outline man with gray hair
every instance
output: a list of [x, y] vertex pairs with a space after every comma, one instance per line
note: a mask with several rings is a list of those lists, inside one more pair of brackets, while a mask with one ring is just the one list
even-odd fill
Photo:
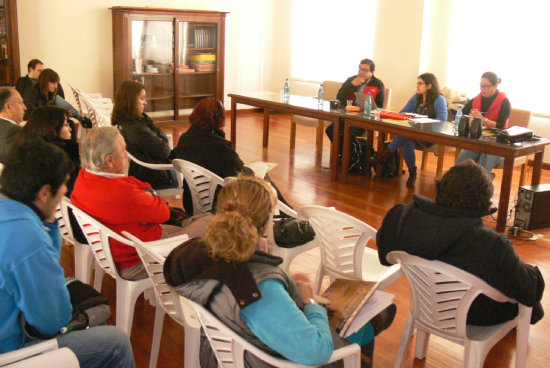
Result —
[[3, 163], [7, 156], [8, 152], [12, 145], [14, 143], [21, 128], [19, 125], [23, 119], [26, 107], [21, 96], [17, 90], [11, 87], [0, 87], [0, 162]]
[[[206, 224], [204, 221], [197, 221], [184, 228], [163, 224], [170, 219], [170, 209], [167, 203], [153, 194], [153, 189], [149, 184], [127, 175], [129, 163], [124, 139], [117, 128], [111, 126], [95, 128], [88, 133], [81, 143], [81, 162], [82, 168], [76, 180], [71, 197], [73, 204], [119, 234], [126, 230], [143, 241], [152, 241], [176, 235], [203, 236]], [[135, 280], [148, 277], [135, 248], [113, 240], [110, 245], [113, 258], [121, 276], [126, 279]]]

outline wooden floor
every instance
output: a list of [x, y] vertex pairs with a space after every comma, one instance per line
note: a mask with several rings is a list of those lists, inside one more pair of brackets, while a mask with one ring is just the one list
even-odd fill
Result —
[[[247, 112], [238, 114], [237, 135], [237, 151], [245, 163], [260, 160], [274, 162], [280, 164], [270, 172], [270, 176], [290, 203], [296, 208], [306, 204], [316, 204], [334, 207], [360, 219], [375, 227], [379, 227], [386, 212], [395, 204], [409, 202], [415, 193], [431, 197], [435, 196], [434, 176], [436, 168], [436, 157], [431, 155], [426, 169], [419, 172], [416, 189], [405, 189], [406, 174], [395, 178], [379, 178], [375, 180], [365, 177], [353, 177], [354, 184], [342, 184], [331, 181], [328, 168], [330, 142], [326, 139], [322, 158], [315, 156], [315, 128], [297, 126], [296, 149], [289, 150], [290, 123], [288, 115], [272, 114], [269, 147], [262, 150], [262, 113]], [[403, 277], [386, 290], [394, 294], [398, 310], [396, 318], [391, 327], [376, 338], [374, 367], [393, 367], [402, 331], [408, 314], [409, 302], [409, 289], [407, 280]], [[463, 347], [432, 336], [426, 360], [415, 360], [412, 339], [404, 367], [462, 367]], [[138, 367], [147, 367], [153, 330], [154, 308], [150, 306], [140, 297], [136, 306], [131, 339]], [[538, 266], [546, 280], [550, 280], [550, 229], [535, 230], [546, 237], [535, 241], [514, 241], [516, 250], [523, 261]], [[167, 317], [165, 322], [158, 367], [181, 367], [183, 363], [183, 328]], [[550, 320], [545, 318], [536, 325], [531, 327], [527, 367], [550, 367]], [[513, 367], [515, 355], [515, 332], [513, 331], [490, 352], [485, 363], [485, 367]], [[291, 267], [291, 272], [305, 272], [313, 276], [319, 260], [318, 251], [311, 251], [298, 257]], [[73, 248], [64, 247], [62, 263], [69, 275], [74, 275]], [[112, 279], [106, 277], [103, 284], [103, 292], [111, 301], [114, 322], [115, 284]], [[494, 202], [498, 202], [501, 171], [496, 170]], [[515, 169], [512, 200], [517, 196], [519, 169]], [[175, 144], [180, 133], [188, 127], [164, 127], [174, 133]], [[546, 292], [541, 303], [550, 312], [550, 299]], [[454, 152], [449, 152], [446, 157], [445, 168], [450, 166], [454, 158]], [[542, 183], [550, 183], [550, 171], [543, 170]], [[488, 216], [484, 223], [495, 229], [495, 221]], [[171, 204], [182, 204], [172, 198]], [[508, 222], [513, 224], [513, 214]]]

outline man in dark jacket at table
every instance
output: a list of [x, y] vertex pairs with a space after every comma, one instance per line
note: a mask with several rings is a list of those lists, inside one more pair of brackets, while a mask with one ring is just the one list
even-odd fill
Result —
[[[355, 92], [366, 94], [370, 92], [375, 102], [377, 107], [382, 108], [385, 100], [385, 88], [383, 83], [381, 80], [374, 76], [375, 66], [374, 62], [369, 59], [364, 59], [359, 62], [358, 74], [350, 77], [344, 82], [337, 95], [337, 100], [339, 100], [342, 106], [346, 106], [348, 100], [352, 101], [356, 104]], [[364, 129], [352, 126], [351, 131], [352, 138], [362, 134]], [[326, 128], [325, 132], [332, 142], [333, 138], [333, 127], [332, 124]], [[341, 123], [340, 135], [343, 135], [343, 123]]]
[[[431, 260], [438, 260], [462, 269], [482, 279], [508, 297], [533, 308], [531, 323], [535, 323], [543, 317], [544, 313], [540, 301], [542, 297], [545, 285], [542, 275], [538, 268], [524, 263], [515, 252], [512, 244], [506, 235], [497, 233], [483, 224], [482, 217], [490, 213], [491, 199], [493, 191], [492, 182], [484, 168], [470, 159], [451, 168], [437, 184], [436, 201], [420, 196], [414, 196], [413, 201], [406, 205], [398, 204], [388, 212], [377, 234], [377, 241], [380, 263], [387, 265], [386, 255], [393, 250], [403, 250], [410, 254]], [[481, 294], [473, 302], [468, 313], [467, 323], [474, 325], [494, 325], [516, 318], [518, 311], [517, 304], [497, 302]]]

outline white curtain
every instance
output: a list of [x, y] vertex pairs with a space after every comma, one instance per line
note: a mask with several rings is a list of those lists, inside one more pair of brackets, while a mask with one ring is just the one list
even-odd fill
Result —
[[357, 72], [359, 61], [365, 58], [372, 58], [376, 9], [377, 0], [347, 0], [343, 1], [325, 0], [294, 0], [292, 7], [292, 18], [291, 77], [296, 78], [319, 81], [326, 80], [343, 80]]

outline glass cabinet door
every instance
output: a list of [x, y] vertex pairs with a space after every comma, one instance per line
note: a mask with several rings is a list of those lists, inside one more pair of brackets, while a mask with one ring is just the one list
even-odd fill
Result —
[[215, 97], [217, 90], [217, 74], [218, 27], [217, 23], [195, 22], [182, 21], [178, 23], [178, 53], [177, 57], [178, 67], [178, 72], [176, 78], [178, 86], [178, 104], [180, 116], [189, 115], [192, 109], [198, 101], [206, 97]]
[[132, 20], [131, 33], [132, 78], [144, 84], [147, 92], [147, 105], [145, 111], [150, 117], [167, 117], [174, 118], [175, 109], [174, 104], [174, 21], [148, 20]]
[[6, 5], [4, 0], [0, 0], [0, 81], [2, 84], [7, 83], [14, 85], [15, 81], [10, 80], [9, 72], [8, 45], [8, 35], [7, 22]]

